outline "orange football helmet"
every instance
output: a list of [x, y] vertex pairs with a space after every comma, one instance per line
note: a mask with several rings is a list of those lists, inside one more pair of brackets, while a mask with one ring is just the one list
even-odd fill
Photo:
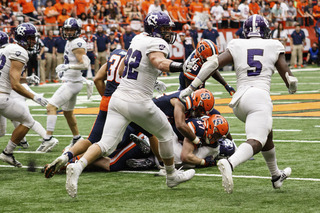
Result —
[[191, 98], [190, 97], [187, 97], [186, 102], [187, 109], [192, 109], [193, 111], [200, 110], [201, 110], [201, 115], [207, 114], [207, 116], [212, 109], [213, 109], [215, 102], [213, 94], [208, 89], [202, 88], [203, 89], [199, 89], [192, 93]]
[[229, 125], [227, 121], [223, 116], [218, 114], [213, 114], [215, 115], [211, 115], [208, 119], [206, 119], [204, 123], [206, 130], [206, 143], [208, 144], [212, 144], [216, 142], [222, 137], [228, 135], [229, 131]]
[[218, 55], [218, 49], [216, 45], [210, 40], [206, 39], [203, 40], [202, 40], [197, 44], [196, 51], [194, 57], [195, 58], [199, 58], [200, 60], [196, 63], [200, 66], [207, 61], [207, 58], [213, 55]]

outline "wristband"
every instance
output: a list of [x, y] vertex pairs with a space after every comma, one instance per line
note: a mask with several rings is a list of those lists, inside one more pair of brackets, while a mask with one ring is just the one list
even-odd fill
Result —
[[200, 163], [201, 166], [204, 166], [205, 164], [205, 160], [203, 158]]
[[175, 62], [174, 61], [170, 63], [169, 67], [169, 71], [172, 72], [183, 72], [183, 63]]
[[191, 142], [194, 144], [199, 144], [200, 143], [200, 139], [197, 137]]

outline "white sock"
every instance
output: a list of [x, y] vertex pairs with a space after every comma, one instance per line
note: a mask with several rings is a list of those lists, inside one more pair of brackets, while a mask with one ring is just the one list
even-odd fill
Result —
[[80, 133], [79, 135], [77, 135], [73, 136], [73, 139], [77, 139], [81, 137]]
[[32, 128], [31, 129], [33, 130], [43, 138], [44, 138], [48, 135], [46, 135], [46, 131], [42, 125], [37, 121], [36, 120]]
[[8, 154], [12, 154], [14, 149], [15, 149], [17, 145], [10, 140], [9, 141], [5, 149], [4, 148], [4, 152]]
[[81, 158], [80, 159], [77, 163], [77, 164], [81, 166], [81, 173], [88, 164], [88, 161], [83, 157]]
[[233, 155], [228, 159], [231, 164], [233, 167], [233, 169], [240, 164], [250, 159], [253, 155], [253, 149], [251, 145], [247, 143], [242, 143], [237, 149]]
[[52, 131], [53, 133], [56, 123], [57, 119], [57, 115], [47, 115], [47, 131]]
[[170, 166], [165, 165], [165, 168], [167, 175], [171, 175], [175, 172], [175, 168], [174, 164], [172, 165], [168, 165]]
[[278, 170], [277, 162], [276, 158], [275, 147], [268, 151], [263, 151], [261, 152], [265, 160], [269, 170], [272, 177], [277, 177], [281, 175], [279, 168]]

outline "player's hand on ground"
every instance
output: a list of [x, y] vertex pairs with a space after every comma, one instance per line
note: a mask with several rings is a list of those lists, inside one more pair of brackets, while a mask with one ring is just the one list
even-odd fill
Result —
[[26, 78], [27, 83], [30, 84], [39, 84], [40, 82], [40, 78], [33, 73], [33, 74], [27, 77]]
[[161, 93], [165, 93], [164, 92], [167, 88], [167, 87], [164, 82], [157, 80], [155, 84], [154, 89], [156, 89], [159, 93], [163, 94]]
[[192, 58], [191, 60], [186, 62], [186, 63], [183, 64], [183, 71], [186, 73], [192, 72], [192, 71], [194, 67], [194, 66], [198, 66], [197, 63], [199, 59], [200, 58]]
[[48, 104], [48, 100], [42, 96], [38, 94], [35, 94], [33, 100], [40, 105], [44, 107]]
[[231, 86], [227, 84], [226, 83], [225, 88], [229, 93], [231, 96], [236, 92], [234, 88]]

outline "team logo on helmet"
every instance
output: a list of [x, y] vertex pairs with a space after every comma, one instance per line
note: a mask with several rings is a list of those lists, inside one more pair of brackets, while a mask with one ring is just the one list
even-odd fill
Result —
[[165, 45], [161, 44], [159, 46], [160, 51], [161, 50], [165, 49]]
[[79, 42], [76, 44], [80, 47], [83, 45], [81, 44], [83, 43]]
[[20, 51], [16, 51], [15, 54], [16, 56], [20, 56], [21, 54], [21, 52]]
[[17, 35], [24, 36], [25, 34], [26, 27], [22, 26], [19, 26], [16, 32], [17, 32]]
[[151, 15], [149, 16], [147, 21], [149, 25], [156, 26], [157, 26], [157, 24], [158, 16], [156, 15]]

